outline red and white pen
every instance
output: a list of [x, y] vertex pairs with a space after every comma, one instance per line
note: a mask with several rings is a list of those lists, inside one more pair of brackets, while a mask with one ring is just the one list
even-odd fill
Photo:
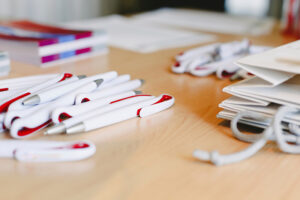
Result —
[[55, 87], [51, 89], [47, 89], [47, 90], [26, 98], [23, 101], [23, 105], [32, 105], [41, 104], [46, 102], [51, 101], [71, 91], [75, 88], [79, 87], [87, 83], [98, 79], [102, 79], [105, 83], [106, 82], [113, 79], [117, 77], [117, 72], [113, 71], [105, 73], [99, 74], [82, 79], [75, 82], [70, 83]]
[[86, 112], [66, 120], [62, 121], [62, 123], [58, 124], [55, 126], [48, 129], [45, 133], [46, 134], [57, 134], [65, 132], [67, 128], [68, 128], [87, 119], [91, 118], [96, 117], [104, 113], [112, 111], [120, 108], [140, 102], [155, 98], [154, 96], [148, 95], [144, 95], [140, 94], [142, 95], [136, 95], [116, 100], [107, 105], [98, 107], [91, 111]]
[[52, 111], [51, 118], [53, 123], [57, 124], [61, 122], [65, 119], [80, 115], [87, 112], [92, 111], [97, 108], [106, 105], [113, 103], [121, 99], [122, 99], [142, 93], [139, 91], [130, 91], [122, 93], [116, 95], [112, 95], [107, 97], [98, 99], [75, 105], [70, 106], [60, 107], [57, 108]]
[[6, 112], [10, 104], [29, 95], [33, 93], [56, 83], [60, 81], [62, 81], [73, 76], [72, 74], [68, 73], [63, 73], [65, 74], [61, 74], [41, 84], [37, 85], [18, 94], [12, 96], [6, 99], [1, 101], [0, 106], [0, 113], [5, 112]]
[[170, 107], [174, 104], [174, 97], [164, 94], [158, 97], [148, 100], [140, 102], [127, 106], [97, 115], [84, 120], [66, 129], [66, 134], [72, 134], [89, 131], [107, 126], [126, 120], [137, 117], [145, 117], [152, 114], [162, 111]]

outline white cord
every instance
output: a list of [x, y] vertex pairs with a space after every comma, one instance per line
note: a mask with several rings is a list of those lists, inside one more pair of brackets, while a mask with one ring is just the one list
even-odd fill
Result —
[[[257, 134], [245, 134], [240, 132], [237, 127], [238, 122], [241, 118], [245, 117], [252, 118], [260, 120], [266, 120], [265, 116], [254, 112], [244, 111], [239, 113], [232, 119], [231, 124], [232, 131], [234, 136], [239, 140], [252, 143], [249, 147], [239, 152], [226, 155], [221, 155], [216, 151], [209, 152], [197, 149], [193, 152], [193, 156], [198, 159], [204, 161], [209, 161], [218, 166], [239, 162], [248, 158], [252, 156], [260, 150], [269, 140], [276, 141], [280, 149], [284, 152], [296, 154], [300, 153], [300, 145], [298, 147], [297, 144], [300, 144], [300, 136], [298, 135], [293, 135], [289, 133], [285, 135], [282, 130], [282, 121], [284, 117], [287, 113], [291, 113], [300, 112], [295, 108], [283, 106], [278, 109], [269, 127], [266, 128], [263, 133]], [[289, 128], [298, 133], [300, 129], [298, 130], [293, 126], [289, 126]], [[296, 145], [288, 144], [290, 143], [295, 143]]]

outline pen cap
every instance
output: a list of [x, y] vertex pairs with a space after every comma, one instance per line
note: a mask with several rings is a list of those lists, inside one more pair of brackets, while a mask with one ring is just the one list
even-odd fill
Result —
[[171, 95], [163, 94], [165, 95], [161, 95], [161, 99], [153, 104], [152, 105], [141, 108], [141, 110], [139, 112], [139, 116], [141, 117], [145, 117], [156, 113], [164, 110], [167, 109], [173, 105], [175, 101], [174, 97], [170, 96]]

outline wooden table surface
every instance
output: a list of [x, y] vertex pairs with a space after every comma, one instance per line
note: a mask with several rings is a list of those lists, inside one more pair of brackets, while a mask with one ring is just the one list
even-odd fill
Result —
[[[231, 82], [227, 80], [219, 80], [214, 76], [200, 78], [189, 75], [178, 75], [171, 73], [170, 68], [175, 54], [192, 47], [187, 47], [160, 51], [149, 54], [140, 54], [114, 48], [105, 56], [100, 56], [58, 66], [44, 69], [20, 63], [13, 62], [10, 77], [16, 77], [43, 73], [62, 72], [91, 75], [116, 69], [121, 74], [129, 73], [134, 78], [141, 78], [147, 80], [141, 90], [145, 93], [156, 95], [163, 93], [169, 93], [176, 98], [175, 105], [170, 109], [143, 119], [137, 118], [98, 130], [87, 133], [70, 136], [63, 135], [53, 136], [44, 136], [40, 134], [30, 139], [57, 140], [66, 140], [87, 139], [95, 143], [97, 147], [97, 153], [89, 159], [81, 161], [68, 163], [23, 163], [10, 159], [0, 159], [0, 199], [44, 200], [51, 199], [94, 200], [98, 199], [129, 200], [149, 200], [230, 199], [300, 199], [300, 156], [281, 153], [271, 142], [252, 158], [240, 163], [219, 167], [214, 166], [208, 163], [197, 161], [191, 156], [194, 149], [217, 150], [221, 153], [229, 153], [241, 150], [249, 145], [233, 138], [229, 127], [219, 124], [223, 121], [215, 117], [220, 110], [217, 105], [229, 95], [222, 93], [222, 88]], [[256, 44], [277, 46], [288, 42], [293, 39], [284, 37], [277, 33], [260, 37], [249, 37]], [[240, 40], [244, 36], [219, 35], [218, 41]], [[9, 138], [5, 133], [1, 138]]]

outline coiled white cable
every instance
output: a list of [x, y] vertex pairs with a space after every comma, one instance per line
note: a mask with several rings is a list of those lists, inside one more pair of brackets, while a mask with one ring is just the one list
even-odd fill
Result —
[[278, 110], [271, 122], [270, 126], [265, 129], [263, 133], [257, 134], [245, 134], [239, 131], [237, 127], [237, 124], [241, 118], [252, 118], [260, 120], [264, 120], [266, 119], [262, 114], [246, 111], [240, 112], [232, 119], [231, 124], [231, 128], [234, 136], [239, 140], [247, 142], [252, 143], [249, 147], [239, 152], [226, 155], [222, 155], [215, 151], [209, 152], [197, 149], [193, 152], [193, 156], [198, 159], [204, 161], [209, 161], [218, 166], [228, 164], [239, 162], [248, 158], [252, 156], [262, 148], [269, 141], [276, 141], [281, 151], [288, 153], [296, 154], [300, 154], [300, 138], [299, 134], [293, 134], [295, 133], [299, 133], [300, 128], [297, 126], [289, 125], [290, 133], [284, 134], [282, 130], [282, 121], [284, 117], [288, 114], [293, 113], [297, 113], [300, 111], [298, 109], [285, 106], [281, 106]]

